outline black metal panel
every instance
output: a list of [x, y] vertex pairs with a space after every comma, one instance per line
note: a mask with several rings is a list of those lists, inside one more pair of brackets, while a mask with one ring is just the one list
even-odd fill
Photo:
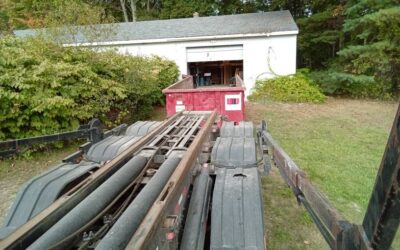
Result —
[[91, 146], [91, 147], [86, 155], [86, 159], [94, 162], [98, 162], [98, 163], [111, 160], [115, 157], [125, 149], [132, 145], [142, 137], [128, 136], [110, 136], [103, 140]]
[[187, 249], [200, 250], [204, 249], [204, 244], [206, 232], [208, 214], [211, 195], [212, 184], [212, 180], [209, 176], [208, 168], [203, 168], [199, 176], [197, 176], [193, 186], [193, 191], [190, 199], [190, 203], [181, 243], [180, 245], [180, 249], [185, 250]]
[[213, 148], [211, 156], [211, 161], [215, 166], [232, 168], [237, 167], [257, 167], [257, 156], [255, 138], [230, 138], [232, 137], [223, 138], [219, 137], [216, 141]]
[[139, 121], [126, 128], [125, 135], [115, 136], [110, 136], [99, 142], [93, 145], [88, 151], [86, 155], [86, 159], [93, 161], [98, 163], [111, 160], [124, 150], [137, 141], [143, 136], [145, 135], [155, 128], [160, 125], [160, 122], [150, 121]]
[[143, 136], [145, 135], [156, 127], [160, 125], [161, 123], [162, 122], [152, 121], [138, 121], [131, 125], [127, 128], [125, 133], [126, 135], [135, 136]]
[[0, 230], [0, 239], [2, 239], [9, 235], [13, 230], [25, 223], [47, 207], [55, 201], [62, 191], [67, 185], [83, 176], [98, 166], [98, 164], [86, 162], [82, 162], [79, 164], [61, 164], [54, 168], [28, 181], [20, 190], [6, 218], [3, 226]]
[[239, 168], [233, 169], [221, 168], [217, 168], [215, 185], [213, 193], [211, 223], [211, 249], [265, 249], [264, 240], [264, 231], [262, 199], [262, 190], [259, 173], [257, 168]]
[[250, 138], [254, 137], [254, 132], [253, 123], [251, 122], [245, 122], [243, 121], [238, 124], [236, 124], [233, 122], [223, 122], [220, 132], [220, 137], [246, 137]]
[[31, 145], [35, 144], [44, 143], [63, 140], [88, 137], [89, 135], [89, 130], [78, 130], [76, 131], [68, 132], [51, 135], [48, 135], [28, 138], [22, 139], [3, 141], [0, 142], [0, 156], [6, 156], [17, 153], [19, 149], [23, 146]]
[[94, 118], [89, 123], [84, 125], [80, 125], [78, 129], [74, 131], [63, 132], [50, 135], [46, 135], [34, 137], [19, 139], [4, 141], [0, 141], [0, 157], [8, 156], [17, 153], [20, 149], [21, 146], [25, 146], [37, 144], [41, 143], [45, 143], [70, 139], [82, 138], [87, 137], [90, 141], [94, 143], [99, 141], [103, 139], [104, 135], [102, 129], [102, 124], [98, 119]]

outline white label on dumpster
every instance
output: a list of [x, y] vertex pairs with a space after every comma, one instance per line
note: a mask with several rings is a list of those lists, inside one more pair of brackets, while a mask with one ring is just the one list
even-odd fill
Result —
[[176, 101], [176, 112], [180, 112], [185, 110], [185, 106], [183, 105], [183, 101]]
[[236, 111], [241, 110], [241, 94], [236, 94], [234, 95], [225, 95], [225, 110], [230, 111]]

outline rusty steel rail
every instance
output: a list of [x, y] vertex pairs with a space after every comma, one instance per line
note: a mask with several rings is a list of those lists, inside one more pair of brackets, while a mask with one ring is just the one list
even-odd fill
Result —
[[364, 230], [358, 225], [352, 224], [347, 220], [336, 210], [319, 190], [310, 183], [305, 174], [279, 145], [275, 141], [267, 131], [266, 124], [264, 120], [258, 133], [261, 143], [269, 148], [265, 157], [271, 157], [276, 166], [279, 170], [281, 175], [292, 190], [299, 203], [303, 204], [306, 209], [309, 213], [331, 249], [371, 249], [369, 241], [365, 236]]
[[217, 116], [216, 111], [210, 112], [193, 111], [187, 113], [192, 114], [200, 114], [204, 113], [209, 115], [205, 123], [201, 127], [200, 131], [196, 136], [182, 159], [155, 202], [138, 228], [126, 247], [126, 249], [143, 249], [155, 233], [156, 229], [162, 222], [164, 211], [167, 205], [171, 203], [173, 198], [179, 191], [182, 187], [185, 178], [190, 172], [196, 161], [195, 160], [202, 148], [203, 144], [211, 134], [212, 127], [216, 120]]

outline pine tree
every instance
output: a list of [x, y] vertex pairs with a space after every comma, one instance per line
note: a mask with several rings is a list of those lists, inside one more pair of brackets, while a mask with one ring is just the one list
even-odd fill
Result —
[[337, 52], [341, 49], [343, 37], [342, 27], [343, 23], [343, 6], [339, 4], [339, 5], [329, 7], [324, 11], [312, 15], [307, 17], [296, 20], [299, 27], [300, 33], [298, 37], [298, 46], [299, 52], [298, 59], [300, 67], [308, 67], [314, 69], [326, 68], [330, 60], [335, 57]]
[[385, 89], [396, 95], [399, 94], [400, 78], [400, 1], [396, 0], [388, 1], [370, 1], [364, 0], [351, 7], [346, 11], [350, 18], [345, 22], [344, 31], [350, 35], [352, 39], [352, 44], [338, 53], [342, 59], [349, 61], [347, 65], [346, 70], [359, 75], [364, 75], [373, 76], [375, 80], [381, 83]]
[[323, 72], [319, 81], [331, 88], [334, 94], [346, 94], [359, 97], [377, 97], [398, 96], [400, 83], [400, 0], [362, 0], [360, 1], [349, 1], [346, 7], [345, 14], [346, 19], [343, 26], [343, 31], [345, 35], [345, 47], [337, 53], [339, 55], [331, 65], [328, 72]]

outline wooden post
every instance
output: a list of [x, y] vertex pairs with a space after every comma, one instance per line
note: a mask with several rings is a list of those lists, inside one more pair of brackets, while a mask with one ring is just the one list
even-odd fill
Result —
[[224, 71], [224, 85], [228, 85], [229, 84], [230, 76], [230, 67], [229, 62], [225, 62], [223, 63]]
[[400, 220], [400, 191], [399, 189], [400, 175], [400, 104], [395, 118], [382, 161], [377, 176], [374, 187], [363, 222], [363, 227], [365, 231], [366, 235], [369, 239], [374, 249], [389, 249], [397, 232]]

